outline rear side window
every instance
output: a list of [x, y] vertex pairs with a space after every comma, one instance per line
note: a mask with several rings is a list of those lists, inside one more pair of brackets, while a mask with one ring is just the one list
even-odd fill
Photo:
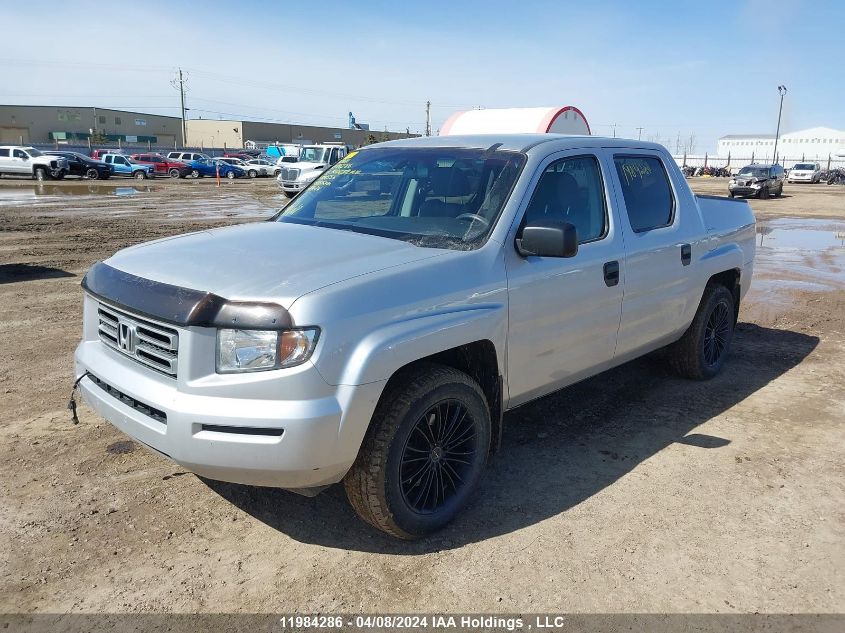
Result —
[[674, 200], [666, 171], [662, 163], [658, 158], [649, 156], [617, 156], [613, 158], [622, 189], [630, 224], [635, 232], [642, 232], [671, 225], [673, 220]]
[[0, 149], [0, 157], [9, 157], [10, 155], [10, 150], [8, 149]]

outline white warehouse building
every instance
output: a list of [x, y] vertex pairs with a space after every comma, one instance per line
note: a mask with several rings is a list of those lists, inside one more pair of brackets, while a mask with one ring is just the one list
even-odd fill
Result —
[[[824, 127], [817, 127], [803, 130], [781, 134], [777, 145], [778, 161], [792, 163], [803, 160], [820, 162], [845, 158], [845, 131]], [[720, 138], [718, 142], [718, 156], [725, 159], [730, 155], [732, 159], [749, 160], [753, 157], [756, 162], [772, 162], [773, 158], [775, 135], [729, 135]]]

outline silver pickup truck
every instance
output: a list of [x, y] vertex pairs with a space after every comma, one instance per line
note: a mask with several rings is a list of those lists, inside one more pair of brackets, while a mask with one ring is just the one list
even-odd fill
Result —
[[342, 480], [353, 508], [371, 525], [400, 538], [422, 537], [448, 524], [474, 493], [488, 458], [500, 443], [503, 412], [666, 345], [671, 364], [680, 375], [703, 380], [718, 374], [727, 357], [740, 303], [752, 279], [756, 219], [745, 201], [695, 196], [663, 146], [631, 140], [546, 134], [431, 137], [382, 143], [353, 152], [322, 175], [270, 221], [198, 232], [130, 247], [93, 266], [84, 279], [84, 335], [76, 353], [76, 376], [85, 400], [106, 419], [132, 437], [206, 478], [287, 489], [309, 494]]

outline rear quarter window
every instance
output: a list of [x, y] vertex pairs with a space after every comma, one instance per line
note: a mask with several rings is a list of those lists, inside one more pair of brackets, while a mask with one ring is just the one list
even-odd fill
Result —
[[615, 155], [614, 161], [621, 186], [631, 227], [636, 232], [643, 232], [671, 225], [673, 221], [675, 203], [669, 181], [668, 175], [662, 162], [659, 158], [651, 156], [631, 156]]

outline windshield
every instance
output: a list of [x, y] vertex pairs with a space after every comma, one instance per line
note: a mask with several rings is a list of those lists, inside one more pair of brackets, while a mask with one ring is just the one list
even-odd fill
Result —
[[300, 154], [299, 159], [300, 162], [314, 162], [318, 163], [327, 161], [325, 159], [327, 151], [327, 148], [310, 147], [305, 147]]
[[758, 178], [769, 178], [769, 169], [760, 167], [745, 167], [740, 170], [739, 175], [742, 176], [748, 176]]
[[26, 150], [28, 154], [32, 157], [37, 157], [44, 156], [44, 154], [38, 150], [34, 148], [27, 148]]
[[815, 169], [815, 165], [813, 164], [801, 163], [802, 164], [797, 164], [792, 168], [795, 170], [805, 170], [814, 171]]
[[474, 248], [483, 243], [495, 224], [524, 163], [524, 155], [512, 152], [456, 148], [400, 148], [371, 149], [352, 153], [320, 177], [284, 209], [276, 221], [308, 224], [365, 233], [407, 241], [419, 246], [456, 249]]

